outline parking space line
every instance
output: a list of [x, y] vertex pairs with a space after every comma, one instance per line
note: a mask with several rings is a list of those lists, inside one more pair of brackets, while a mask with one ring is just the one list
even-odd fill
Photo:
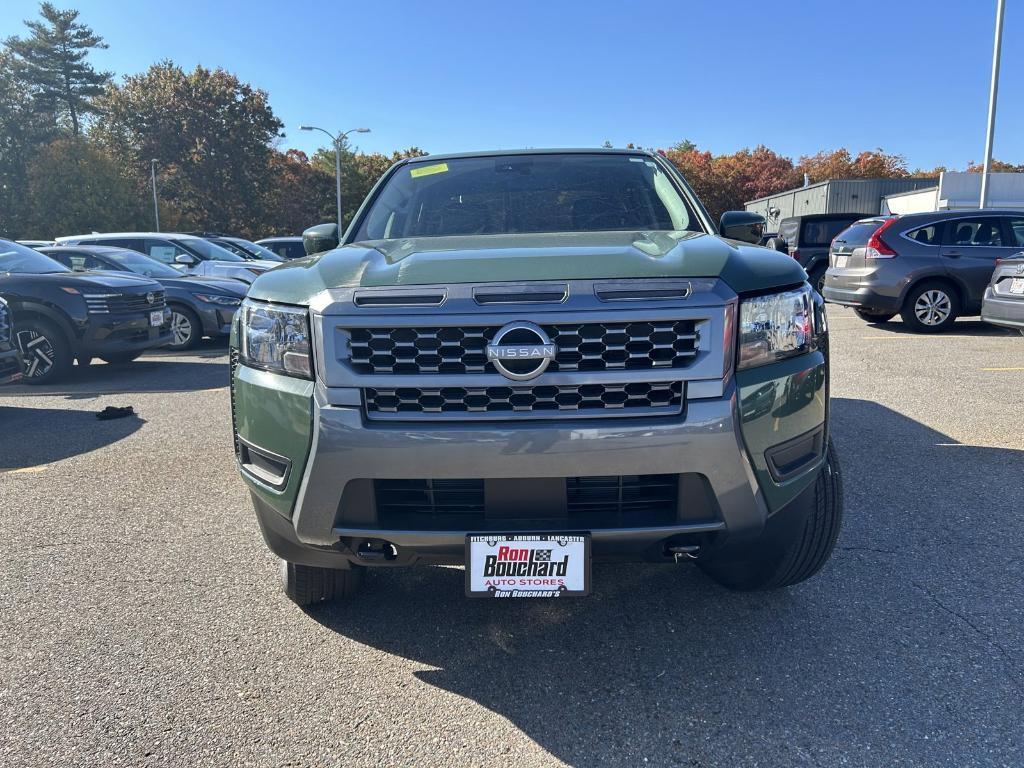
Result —
[[43, 464], [45, 465], [40, 465], [28, 467], [12, 469], [0, 469], [0, 474], [22, 474], [39, 473], [45, 471], [49, 465]]
[[1005, 372], [1020, 371], [1024, 371], [1024, 367], [985, 367], [980, 369], [981, 371], [990, 372]]

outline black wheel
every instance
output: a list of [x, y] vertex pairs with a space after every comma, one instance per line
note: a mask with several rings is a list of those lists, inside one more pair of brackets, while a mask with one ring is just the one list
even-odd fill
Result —
[[352, 596], [357, 592], [362, 583], [364, 568], [360, 566], [352, 566], [347, 570], [323, 568], [292, 563], [281, 559], [280, 574], [283, 590], [292, 601], [301, 606], [308, 606]]
[[854, 310], [858, 317], [870, 323], [883, 323], [887, 322], [893, 318], [896, 313], [883, 312], [879, 312], [857, 308]]
[[73, 364], [74, 358], [67, 337], [54, 325], [44, 320], [30, 318], [18, 323], [15, 332], [16, 341], [23, 358], [25, 383], [32, 384], [44, 384], [57, 381], [68, 374]]
[[137, 359], [142, 353], [141, 351], [139, 352], [109, 354], [101, 356], [100, 358], [109, 364], [113, 364], [116, 365], [129, 363]]
[[827, 267], [821, 266], [812, 270], [808, 276], [808, 281], [810, 284], [819, 295], [823, 295], [824, 284]]
[[841, 474], [834, 447], [829, 443], [826, 462], [814, 484], [804, 492], [808, 497], [805, 504], [800, 504], [803, 496], [768, 519], [764, 532], [757, 540], [734, 551], [723, 551], [697, 563], [716, 581], [732, 589], [748, 591], [777, 589], [802, 582], [817, 573], [828, 560], [834, 548], [842, 522], [843, 502]]
[[202, 336], [202, 325], [197, 315], [189, 308], [181, 305], [171, 304], [171, 314], [170, 327], [172, 339], [167, 348], [172, 350], [181, 351], [190, 349], [196, 346]]
[[948, 283], [940, 281], [927, 281], [912, 288], [906, 298], [900, 314], [905, 325], [918, 332], [931, 333], [942, 331], [951, 327], [959, 314], [960, 308], [959, 298], [956, 292]]
[[766, 242], [765, 247], [784, 253], [788, 254], [788, 245], [785, 239], [778, 237], [772, 237]]

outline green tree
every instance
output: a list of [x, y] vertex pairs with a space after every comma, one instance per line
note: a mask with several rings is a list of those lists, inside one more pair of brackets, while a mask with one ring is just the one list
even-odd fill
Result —
[[27, 194], [30, 212], [25, 227], [29, 237], [47, 239], [65, 234], [93, 231], [116, 231], [134, 228], [144, 215], [142, 209], [144, 201], [137, 193], [135, 186], [115, 160], [82, 137], [70, 137], [55, 140], [40, 151], [27, 166]]
[[151, 158], [158, 161], [160, 198], [181, 226], [255, 235], [264, 229], [262, 204], [267, 189], [274, 183], [271, 162], [274, 152], [271, 144], [278, 138], [282, 125], [269, 106], [266, 93], [238, 80], [236, 76], [221, 69], [211, 70], [198, 66], [189, 74], [168, 60], [152, 66], [146, 73], [126, 78], [121, 86], [111, 86], [99, 101], [101, 113], [89, 134], [113, 156], [122, 159], [144, 190], [148, 179]]
[[264, 210], [262, 236], [299, 234], [307, 227], [327, 221], [333, 221], [336, 213], [333, 162], [329, 173], [318, 166], [313, 165], [305, 153], [295, 149], [290, 149], [283, 153], [275, 152], [270, 159], [271, 173], [274, 182], [268, 186], [263, 204]]
[[[362, 153], [352, 148], [347, 142], [343, 140], [341, 152], [342, 182], [342, 206], [343, 224], [346, 228], [365, 198], [377, 181], [390, 166], [402, 159], [426, 155], [427, 153], [417, 147], [412, 147], [405, 150], [393, 152], [390, 156], [380, 153]], [[319, 148], [314, 154], [311, 161], [313, 166], [334, 178], [335, 170], [334, 148]], [[322, 221], [334, 221], [337, 215], [333, 193], [327, 207], [321, 209]]]
[[11, 55], [0, 50], [0, 236], [12, 238], [24, 237], [26, 219], [29, 212], [27, 193], [27, 165], [36, 152], [52, 138], [55, 130], [51, 121], [36, 111], [26, 83], [22, 79]]
[[55, 125], [69, 122], [73, 136], [79, 134], [83, 117], [95, 111], [94, 99], [101, 94], [111, 78], [111, 73], [98, 71], [86, 60], [91, 50], [108, 48], [101, 37], [95, 34], [90, 27], [77, 21], [78, 10], [59, 10], [49, 2], [43, 2], [40, 7], [41, 19], [24, 21], [31, 33], [27, 38], [9, 37], [4, 44], [13, 57], [24, 79], [30, 86], [39, 110], [52, 115]]

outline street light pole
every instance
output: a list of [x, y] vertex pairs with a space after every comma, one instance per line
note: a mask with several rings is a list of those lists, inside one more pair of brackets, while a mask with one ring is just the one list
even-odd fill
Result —
[[1005, 0], [997, 0], [997, 9], [990, 92], [984, 163], [982, 176], [979, 206], [982, 210], [988, 206], [989, 180], [991, 168], [998, 85]]
[[151, 177], [155, 225], [155, 231], [160, 232], [157, 190], [155, 170], [155, 167], [158, 161], [155, 159], [151, 159]]
[[327, 135], [331, 140], [335, 150], [336, 180], [336, 196], [338, 233], [339, 239], [342, 235], [342, 198], [341, 175], [341, 148], [343, 140], [351, 133], [366, 133], [370, 132], [370, 128], [356, 128], [340, 133], [336, 136], [325, 129], [314, 126], [302, 125], [299, 130], [310, 131], [319, 131]]

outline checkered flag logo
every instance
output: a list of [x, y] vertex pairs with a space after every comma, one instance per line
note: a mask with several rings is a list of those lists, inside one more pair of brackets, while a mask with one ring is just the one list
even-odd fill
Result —
[[534, 558], [535, 562], [550, 562], [551, 560], [552, 550], [535, 550], [534, 554]]

